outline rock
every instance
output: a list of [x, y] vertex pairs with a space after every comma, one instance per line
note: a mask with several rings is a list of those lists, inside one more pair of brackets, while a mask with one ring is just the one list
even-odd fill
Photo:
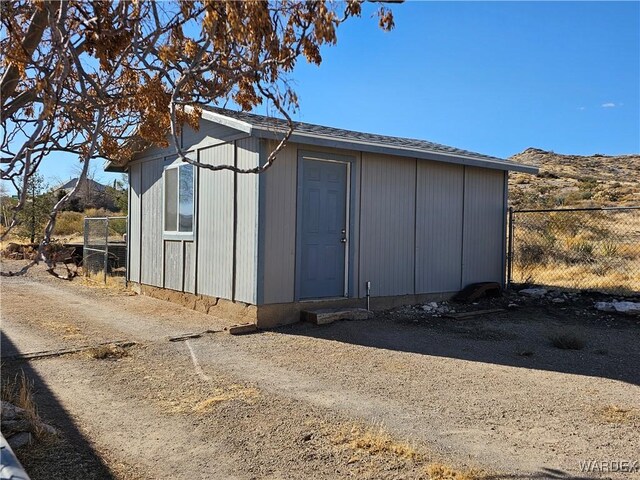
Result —
[[54, 427], [48, 424], [44, 423], [40, 423], [38, 426], [49, 434], [53, 435], [57, 435], [58, 434], [58, 430]]
[[598, 302], [594, 305], [597, 310], [611, 313], [615, 312], [632, 316], [640, 316], [640, 302], [618, 301], [614, 301], [612, 302]]
[[547, 289], [541, 288], [528, 288], [519, 291], [519, 294], [535, 298], [540, 298], [546, 295], [547, 293]]
[[32, 441], [32, 437], [31, 433], [27, 432], [21, 432], [14, 435], [7, 439], [7, 443], [8, 442], [12, 449], [18, 449], [31, 443]]
[[421, 308], [423, 311], [428, 311], [426, 312], [432, 311], [432, 307], [429, 306], [431, 305], [426, 304], [424, 305], [422, 305]]
[[551, 300], [553, 304], [554, 303], [560, 304], [561, 303], [565, 303], [565, 300], [563, 298], [557, 297], [558, 298], [554, 298]]
[[616, 310], [613, 305], [613, 302], [596, 302], [595, 304], [595, 308], [600, 311], [609, 312], [615, 312]]
[[21, 419], [16, 419], [14, 420], [10, 420], [2, 421], [1, 425], [2, 433], [7, 437], [17, 433], [31, 430], [30, 424], [27, 420]]
[[257, 332], [257, 326], [252, 323], [246, 323], [244, 324], [233, 325], [227, 328], [228, 333], [232, 335], [242, 335]]
[[613, 302], [613, 306], [616, 312], [621, 313], [628, 315], [635, 316], [640, 316], [640, 303], [625, 301], [620, 302]]
[[14, 420], [17, 415], [24, 413], [24, 409], [23, 409], [3, 400], [1, 403], [2, 412], [1, 410], [1, 420]]

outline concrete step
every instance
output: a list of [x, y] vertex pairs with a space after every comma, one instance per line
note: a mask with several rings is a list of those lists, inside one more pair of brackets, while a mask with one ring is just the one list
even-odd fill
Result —
[[373, 318], [373, 312], [367, 310], [362, 308], [341, 308], [339, 309], [322, 309], [303, 311], [301, 313], [301, 318], [317, 325], [329, 324], [338, 320], [364, 320]]

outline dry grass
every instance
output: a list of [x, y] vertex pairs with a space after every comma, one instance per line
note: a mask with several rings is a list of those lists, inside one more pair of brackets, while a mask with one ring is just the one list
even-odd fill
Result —
[[128, 351], [124, 348], [120, 346], [112, 344], [95, 347], [87, 350], [87, 354], [94, 359], [116, 359], [125, 357], [129, 355]]
[[631, 424], [640, 423], [640, 411], [636, 408], [627, 408], [614, 405], [608, 405], [599, 409], [597, 413], [600, 418], [609, 423], [622, 424]]
[[387, 432], [382, 427], [364, 428], [360, 426], [344, 427], [332, 439], [334, 444], [343, 444], [355, 452], [362, 453], [367, 453], [373, 455], [387, 455], [398, 458], [415, 461], [419, 461], [420, 457], [414, 447], [407, 443], [397, 441]]
[[81, 277], [81, 284], [95, 288], [103, 288], [123, 291], [127, 291], [125, 283], [125, 278], [122, 276], [115, 276], [107, 275], [105, 283], [105, 275], [101, 272], [96, 273], [87, 273]]
[[634, 272], [640, 272], [640, 262], [637, 267], [627, 263], [628, 273], [613, 270], [606, 272], [594, 271], [593, 267], [586, 265], [580, 265], [542, 264], [523, 267], [514, 264], [513, 278], [516, 283], [528, 283], [532, 282], [551, 287], [560, 287], [572, 289], [589, 289], [603, 291], [629, 292], [640, 291], [640, 276], [635, 276]]
[[1, 391], [1, 395], [2, 400], [10, 403], [24, 410], [23, 417], [31, 427], [31, 432], [38, 438], [45, 438], [49, 433], [44, 427], [39, 415], [33, 396], [33, 382], [26, 377], [23, 370], [12, 379], [3, 379]]
[[251, 388], [236, 384], [233, 384], [227, 387], [214, 389], [215, 395], [199, 402], [194, 406], [192, 407], [192, 411], [198, 413], [204, 413], [221, 403], [233, 400], [250, 401], [259, 395], [259, 391], [255, 388]]
[[343, 446], [354, 453], [346, 463], [351, 464], [364, 460], [367, 456], [378, 457], [384, 457], [386, 461], [402, 461], [409, 462], [419, 468], [423, 469], [430, 480], [480, 480], [483, 476], [479, 471], [464, 469], [458, 469], [442, 463], [427, 463], [428, 456], [424, 453], [420, 452], [411, 444], [397, 440], [381, 426], [367, 427], [360, 425], [342, 427], [331, 439], [334, 444]]

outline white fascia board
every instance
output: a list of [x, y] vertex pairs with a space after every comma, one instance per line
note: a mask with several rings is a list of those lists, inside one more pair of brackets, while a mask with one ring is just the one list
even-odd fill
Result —
[[[213, 112], [209, 111], [205, 109], [202, 109], [201, 117], [206, 120], [226, 126], [243, 132], [251, 135], [253, 131], [253, 127], [251, 124], [235, 119]], [[185, 110], [190, 113], [194, 108], [190, 106], [185, 106]]]

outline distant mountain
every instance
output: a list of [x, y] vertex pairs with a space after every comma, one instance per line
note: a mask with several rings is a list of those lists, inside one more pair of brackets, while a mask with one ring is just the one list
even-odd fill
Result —
[[509, 204], [515, 208], [542, 208], [629, 205], [640, 205], [640, 154], [613, 156], [597, 154], [586, 156], [559, 154], [534, 148], [529, 148], [513, 156], [509, 160], [539, 167], [540, 173], [536, 175], [512, 172], [509, 176]]

